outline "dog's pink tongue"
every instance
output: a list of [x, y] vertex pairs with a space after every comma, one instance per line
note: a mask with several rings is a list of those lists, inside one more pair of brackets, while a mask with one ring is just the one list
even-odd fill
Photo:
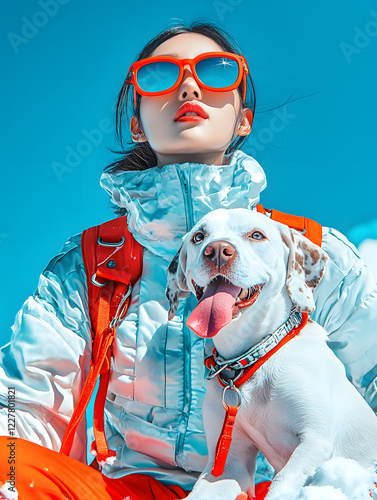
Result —
[[213, 282], [209, 284], [204, 295], [196, 307], [191, 314], [186, 322], [187, 326], [193, 330], [198, 335], [202, 337], [212, 337], [216, 335], [220, 329], [229, 323], [232, 319], [232, 308], [239, 293], [242, 289], [233, 285], [222, 277], [218, 277]]

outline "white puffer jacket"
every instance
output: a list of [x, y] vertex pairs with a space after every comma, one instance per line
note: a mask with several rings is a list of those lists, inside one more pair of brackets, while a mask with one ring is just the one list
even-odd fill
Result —
[[[167, 267], [180, 245], [181, 238], [203, 215], [216, 208], [253, 208], [266, 184], [264, 172], [256, 161], [240, 151], [235, 151], [229, 165], [207, 165], [191, 163], [173, 164], [140, 172], [125, 172], [115, 175], [103, 174], [101, 184], [110, 194], [114, 203], [127, 209], [129, 229], [144, 248], [142, 276], [133, 289], [131, 307], [117, 330], [111, 379], [106, 404], [107, 435], [109, 447], [118, 451], [115, 463], [104, 468], [104, 473], [115, 478], [133, 472], [148, 473], [168, 484], [176, 483], [187, 489], [191, 487], [205, 464], [207, 452], [201, 417], [201, 410], [205, 388], [205, 370], [202, 359], [212, 350], [211, 342], [206, 343], [186, 327], [185, 322], [196, 302], [194, 296], [182, 301], [173, 321], [168, 322], [165, 292]], [[0, 402], [6, 407], [8, 387], [15, 387], [17, 435], [58, 451], [65, 430], [78, 398], [90, 365], [91, 334], [89, 326], [86, 291], [86, 278], [80, 247], [80, 234], [71, 238], [43, 272], [33, 297], [29, 297], [16, 317], [11, 342], [2, 348], [0, 360]], [[330, 257], [324, 277], [315, 292], [316, 310], [313, 316], [329, 333], [331, 347], [345, 365], [348, 376], [371, 406], [377, 407], [377, 295], [374, 279], [362, 262], [354, 246], [335, 230], [323, 228], [323, 247]], [[85, 462], [86, 431], [82, 422], [71, 454], [76, 458]], [[7, 409], [3, 407], [0, 414], [0, 433], [7, 435]], [[262, 480], [265, 469], [261, 459], [257, 481]]]

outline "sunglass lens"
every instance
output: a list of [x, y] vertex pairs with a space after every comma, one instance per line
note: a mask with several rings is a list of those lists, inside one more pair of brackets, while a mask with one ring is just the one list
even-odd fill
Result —
[[235, 83], [239, 74], [239, 67], [237, 61], [226, 57], [221, 56], [217, 57], [211, 57], [200, 60], [196, 65], [196, 73], [203, 84], [215, 88], [223, 88], [228, 87]]
[[179, 66], [174, 63], [166, 61], [156, 61], [158, 62], [153, 62], [140, 67], [137, 73], [137, 81], [140, 88], [146, 92], [160, 92], [171, 88], [177, 81], [179, 74]]

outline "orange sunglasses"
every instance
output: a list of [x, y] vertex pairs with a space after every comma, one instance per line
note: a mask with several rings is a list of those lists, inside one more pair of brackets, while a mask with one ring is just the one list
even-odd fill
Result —
[[154, 96], [167, 94], [175, 90], [182, 82], [185, 65], [189, 65], [194, 78], [200, 87], [211, 91], [222, 92], [237, 89], [243, 79], [243, 99], [245, 103], [246, 87], [246, 75], [250, 72], [243, 56], [227, 52], [220, 51], [203, 53], [191, 59], [181, 59], [170, 56], [158, 56], [142, 59], [132, 64], [128, 72], [131, 78], [125, 82], [134, 85], [135, 108], [136, 106], [136, 93], [145, 96]]

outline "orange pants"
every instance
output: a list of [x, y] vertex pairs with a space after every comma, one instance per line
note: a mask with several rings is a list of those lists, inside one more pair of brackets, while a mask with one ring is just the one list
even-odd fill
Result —
[[[185, 498], [188, 493], [178, 486], [166, 486], [150, 476], [139, 474], [133, 474], [117, 479], [110, 479], [95, 469], [71, 458], [23, 439], [6, 437], [0, 437], [0, 487], [8, 481], [8, 488], [14, 484], [18, 492], [18, 500], [150, 500], [154, 499], [163, 500], [173, 500]], [[267, 492], [266, 483], [258, 485], [259, 493], [256, 498], [262, 500]], [[8, 498], [8, 493], [4, 497], [0, 492], [0, 498]]]

